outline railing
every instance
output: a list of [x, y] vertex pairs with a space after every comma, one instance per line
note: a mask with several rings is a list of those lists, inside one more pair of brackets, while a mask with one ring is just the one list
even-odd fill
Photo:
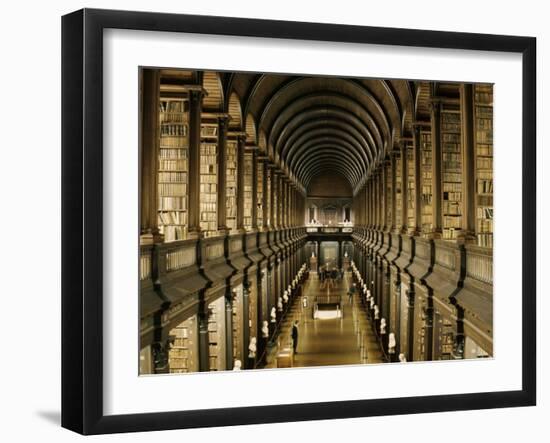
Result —
[[230, 244], [229, 249], [230, 249], [230, 253], [234, 253], [238, 252], [242, 250], [242, 239], [240, 238], [235, 238], [230, 240]]
[[170, 244], [165, 254], [166, 272], [171, 272], [188, 267], [196, 263], [195, 243], [186, 241], [184, 244]]
[[441, 244], [437, 244], [435, 252], [435, 261], [438, 265], [442, 266], [451, 270], [456, 270], [456, 258], [455, 251], [442, 246]]
[[493, 284], [493, 258], [491, 253], [487, 251], [467, 250], [466, 267], [466, 272], [467, 276], [488, 284]]
[[338, 295], [319, 295], [315, 297], [315, 303], [318, 304], [337, 304], [341, 303], [342, 299], [342, 296]]
[[354, 231], [353, 227], [349, 226], [310, 226], [305, 228], [306, 233], [314, 233], [337, 234], [342, 233], [345, 234], [352, 234]]
[[424, 241], [420, 240], [417, 240], [415, 246], [415, 255], [420, 258], [426, 260], [430, 259], [429, 254], [429, 244]]
[[151, 277], [152, 271], [152, 245], [145, 246], [140, 246], [140, 266], [139, 270], [140, 280], [141, 281], [145, 280]]
[[[167, 273], [177, 271], [193, 265], [197, 263], [197, 240], [189, 239], [172, 242], [152, 245], [140, 245], [139, 270], [139, 278], [141, 282], [152, 278], [153, 268], [158, 269], [159, 274]], [[224, 237], [219, 236], [217, 237], [210, 237], [202, 240], [204, 243], [203, 257], [206, 261], [215, 260], [224, 257]], [[256, 233], [252, 234], [237, 234], [230, 236], [229, 246], [228, 246], [230, 253], [236, 254], [243, 249], [243, 242], [246, 242], [248, 250], [256, 249]], [[268, 236], [275, 239], [275, 231], [261, 233], [260, 238], [264, 243], [264, 248]], [[297, 237], [287, 236], [286, 244], [303, 240]], [[297, 228], [295, 232], [305, 234], [305, 228]]]

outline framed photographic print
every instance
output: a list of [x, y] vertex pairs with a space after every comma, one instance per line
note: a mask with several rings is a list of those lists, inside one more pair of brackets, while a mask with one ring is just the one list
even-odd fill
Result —
[[535, 307], [536, 208], [535, 143], [535, 38], [199, 16], [85, 9], [62, 17], [63, 192], [62, 426], [84, 434], [92, 434], [535, 405], [536, 398]]

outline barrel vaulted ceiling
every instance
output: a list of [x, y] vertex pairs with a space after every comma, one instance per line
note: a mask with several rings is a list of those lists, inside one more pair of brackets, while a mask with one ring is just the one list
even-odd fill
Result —
[[319, 175], [338, 173], [346, 178], [354, 191], [358, 191], [368, 176], [393, 148], [396, 142], [402, 137], [410, 137], [416, 109], [426, 114], [429, 84], [411, 82], [404, 80], [387, 80], [297, 76], [272, 74], [230, 73], [204, 73], [203, 82], [209, 98], [205, 106], [207, 110], [225, 112], [230, 115], [229, 129], [245, 133], [247, 146], [258, 146], [261, 153], [280, 166], [302, 190], [306, 190], [312, 179]]

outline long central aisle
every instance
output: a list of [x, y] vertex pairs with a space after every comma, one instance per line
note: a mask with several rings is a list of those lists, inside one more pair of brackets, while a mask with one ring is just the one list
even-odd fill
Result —
[[[351, 280], [351, 273], [346, 273], [344, 279], [332, 285], [320, 282], [316, 273], [311, 273], [303, 288], [308, 301], [306, 309], [302, 305], [303, 299], [297, 299], [291, 308], [281, 332], [284, 341], [290, 344], [291, 327], [294, 320], [298, 320], [299, 335], [297, 352], [294, 356], [293, 367], [304, 367], [372, 363], [382, 363], [382, 355], [379, 345], [372, 330], [370, 322], [362, 309], [358, 293], [351, 302], [347, 294]], [[341, 296], [343, 315], [339, 318], [313, 319], [314, 300], [319, 296]]]

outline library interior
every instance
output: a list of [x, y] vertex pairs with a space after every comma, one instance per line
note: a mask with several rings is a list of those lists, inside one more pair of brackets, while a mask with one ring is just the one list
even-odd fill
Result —
[[492, 358], [493, 346], [493, 84], [457, 83], [423, 80], [368, 79], [298, 75], [202, 71], [171, 68], [140, 68], [139, 97], [140, 214], [139, 229], [139, 375], [214, 371], [371, 364], [401, 364], [406, 362]]

